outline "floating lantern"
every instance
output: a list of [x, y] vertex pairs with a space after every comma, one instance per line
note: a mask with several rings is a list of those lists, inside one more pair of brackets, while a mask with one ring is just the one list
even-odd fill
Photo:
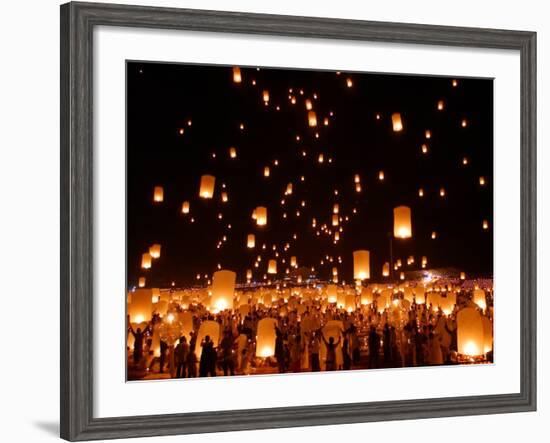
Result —
[[400, 280], [405, 280], [405, 276], [404, 272], [400, 272]]
[[370, 252], [367, 250], [359, 250], [353, 252], [354, 266], [354, 279], [359, 280], [370, 279]]
[[312, 110], [313, 106], [311, 101], [310, 99], [306, 99], [305, 102], [306, 110]]
[[152, 264], [152, 258], [150, 254], [148, 253], [143, 253], [142, 256], [141, 267], [144, 269], [150, 269]]
[[138, 287], [140, 288], [144, 288], [146, 284], [146, 280], [145, 277], [140, 277], [138, 281]]
[[453, 87], [457, 87], [458, 85], [458, 80], [454, 79], [452, 81], [452, 85]]
[[389, 262], [385, 262], [382, 267], [382, 276], [384, 277], [388, 277], [390, 274], [390, 266]]
[[424, 192], [423, 188], [420, 188], [418, 191], [418, 193], [419, 197], [423, 197], [424, 196]]
[[219, 342], [220, 336], [220, 324], [215, 321], [211, 320], [201, 322], [197, 336], [196, 354], [199, 361], [202, 353], [202, 348], [201, 344], [204, 340], [206, 336], [209, 336], [211, 341], [213, 342], [214, 347], [217, 347]]
[[472, 301], [480, 308], [484, 311], [485, 311], [487, 307], [486, 296], [485, 291], [482, 289], [474, 289], [473, 294]]
[[355, 186], [355, 191], [358, 193], [360, 193], [362, 190], [361, 184], [360, 183], [356, 183]]
[[317, 119], [315, 111], [309, 111], [308, 114], [308, 123], [309, 127], [316, 127], [317, 125]]
[[420, 285], [413, 288], [413, 291], [415, 299], [415, 303], [418, 304], [424, 304], [426, 301], [425, 292], [425, 288]]
[[360, 301], [361, 305], [368, 305], [372, 303], [373, 301], [373, 294], [372, 289], [368, 288], [361, 288], [361, 292]]
[[291, 258], [290, 263], [291, 267], [295, 267], [296, 269], [297, 265], [297, 261], [296, 256], [291, 256]]
[[150, 256], [154, 259], [158, 259], [160, 257], [161, 251], [161, 245], [159, 244], [154, 244], [149, 248], [149, 252]]
[[[151, 295], [152, 303], [158, 303], [162, 300], [159, 299], [161, 298], [160, 289], [158, 288], [152, 288], [151, 291], [152, 291]], [[155, 308], [157, 311], [158, 312], [158, 308]]]
[[338, 226], [339, 224], [339, 219], [338, 215], [334, 214], [332, 217], [332, 226]]
[[411, 238], [412, 234], [411, 211], [409, 207], [405, 206], [400, 206], [395, 208], [394, 209], [394, 237], [404, 239]]
[[484, 335], [484, 345], [483, 350], [484, 354], [485, 354], [493, 350], [493, 329], [492, 324], [489, 318], [485, 316], [482, 316], [482, 320]]
[[385, 177], [384, 171], [379, 171], [378, 175], [378, 179], [381, 181], [382, 181], [386, 178]]
[[184, 201], [182, 205], [181, 213], [182, 212], [184, 214], [188, 214], [190, 210], [190, 205], [189, 201]]
[[139, 324], [150, 320], [152, 313], [152, 289], [138, 289], [135, 291], [128, 294], [131, 295], [131, 299], [128, 303], [127, 308], [127, 313], [130, 323]]
[[439, 100], [437, 104], [437, 108], [440, 112], [441, 111], [444, 109], [444, 102], [443, 100]]
[[269, 102], [270, 96], [269, 97], [269, 92], [268, 90], [264, 90], [263, 93], [263, 100], [265, 103]]
[[484, 186], [486, 183], [485, 177], [481, 176], [479, 179], [479, 182], [480, 186]]
[[233, 69], [233, 82], [236, 83], [241, 83], [242, 79], [240, 67], [234, 66]]
[[236, 273], [228, 270], [221, 270], [213, 273], [212, 294], [210, 302], [211, 308], [217, 311], [222, 311], [226, 309], [233, 310], [234, 289], [235, 290]]
[[264, 177], [269, 177], [270, 175], [270, 168], [267, 166], [264, 167], [264, 171], [263, 173]]
[[262, 206], [258, 206], [255, 211], [256, 222], [258, 226], [265, 226], [267, 223], [267, 208]]
[[481, 316], [478, 311], [473, 308], [466, 308], [459, 311], [457, 315], [457, 335], [458, 353], [469, 356], [478, 356], [484, 354], [484, 330]]
[[293, 192], [293, 185], [292, 183], [288, 183], [285, 191], [285, 195], [291, 195]]
[[277, 320], [273, 318], [263, 318], [257, 324], [256, 347], [256, 357], [260, 357], [265, 358], [274, 356], [275, 352], [276, 332]]
[[326, 286], [327, 297], [327, 301], [330, 303], [336, 303], [337, 301], [337, 286], [334, 284], [330, 284]]
[[154, 189], [154, 193], [153, 198], [154, 202], [158, 203], [163, 202], [164, 198], [164, 191], [162, 186], [155, 186]]
[[318, 157], [318, 161], [319, 163], [323, 163], [324, 161], [324, 156], [321, 152]]
[[427, 139], [431, 139], [431, 135], [432, 135], [430, 130], [426, 130], [425, 133], [425, 138]]
[[461, 127], [465, 128], [466, 126], [467, 128], [468, 123], [466, 119], [462, 119], [461, 123]]
[[464, 165], [468, 165], [469, 161], [467, 157], [464, 157], [462, 161], [463, 166]]
[[212, 199], [214, 192], [215, 181], [215, 177], [210, 175], [203, 175], [201, 178], [200, 184], [199, 197], [206, 199]]
[[339, 212], [339, 204], [335, 203], [333, 206], [333, 214], [338, 214]]
[[230, 147], [229, 151], [230, 157], [231, 158], [236, 158], [237, 156], [237, 151], [235, 147]]
[[428, 152], [428, 145], [426, 144], [422, 144], [421, 146], [421, 150], [423, 154], [427, 154]]
[[437, 233], [436, 231], [432, 231], [431, 235], [431, 239], [436, 239], [437, 237]]
[[402, 122], [401, 115], [400, 113], [393, 113], [391, 117], [392, 119], [393, 132], [399, 132], [403, 130], [403, 126]]
[[465, 272], [461, 272], [460, 275], [460, 280], [465, 280], [466, 277]]
[[248, 234], [247, 239], [247, 247], [250, 248], [254, 248], [255, 246], [255, 235], [253, 234]]
[[270, 259], [268, 263], [268, 268], [267, 273], [270, 274], [276, 274], [277, 272], [277, 264], [276, 260], [272, 259]]
[[347, 87], [350, 88], [353, 86], [353, 83], [351, 78], [347, 78], [346, 83]]
[[228, 200], [228, 196], [227, 192], [222, 192], [221, 195], [222, 202], [226, 203]]
[[446, 193], [445, 189], [443, 187], [441, 188], [440, 189], [440, 193], [439, 191], [440, 197], [445, 197]]
[[489, 222], [487, 220], [483, 220], [482, 225], [483, 230], [488, 230], [489, 228]]

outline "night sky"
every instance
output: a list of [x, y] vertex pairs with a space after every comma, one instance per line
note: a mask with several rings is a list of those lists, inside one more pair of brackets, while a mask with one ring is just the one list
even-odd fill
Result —
[[[257, 281], [266, 273], [268, 259], [275, 258], [272, 246], [277, 244], [279, 278], [295, 254], [300, 266], [314, 267], [320, 278], [329, 280], [333, 266], [338, 266], [340, 281], [353, 282], [353, 250], [366, 249], [371, 251], [371, 281], [381, 281], [381, 265], [389, 259], [389, 232], [393, 233], [393, 207], [403, 205], [411, 206], [413, 238], [394, 241], [394, 259], [415, 255], [415, 264], [402, 270], [420, 269], [420, 256], [428, 256], [428, 268], [454, 267], [472, 276], [492, 276], [493, 262], [493, 80], [459, 78], [455, 87], [452, 78], [305, 70], [241, 68], [243, 82], [234, 84], [232, 67], [133, 62], [127, 62], [127, 287], [136, 286], [138, 278], [145, 275], [148, 287], [186, 286], [197, 284], [196, 273], [211, 275], [220, 266], [237, 272], [237, 281], [244, 282], [246, 269], [253, 269]], [[330, 230], [333, 204], [339, 203], [341, 217], [349, 216], [336, 245], [334, 235], [315, 234], [325, 222]], [[154, 242], [162, 245], [161, 256], [148, 271], [140, 269], [141, 256]], [[199, 198], [199, 182], [204, 173], [217, 177], [213, 200]], [[268, 226], [258, 227], [250, 214], [257, 205], [268, 207]], [[319, 125], [309, 128], [305, 100], [311, 99]], [[400, 112], [405, 128], [400, 133], [392, 130], [391, 113]], [[164, 187], [164, 202], [153, 203], [153, 187]], [[256, 248], [245, 247], [248, 233], [256, 234]], [[184, 200], [190, 201], [190, 214], [180, 213]], [[354, 175], [359, 173], [362, 191], [356, 193]], [[289, 182], [293, 182], [293, 195], [283, 196]], [[230, 158], [229, 147], [236, 147], [237, 158]], [[227, 191], [229, 202], [221, 202], [221, 191]], [[263, 101], [263, 90], [269, 90], [268, 106]], [[263, 177], [264, 166], [270, 166], [270, 178]], [[263, 256], [258, 268], [252, 267], [257, 256]], [[378, 171], [384, 170], [385, 181], [378, 181]], [[335, 262], [319, 263], [328, 254]], [[489, 230], [482, 229], [482, 220], [489, 220]], [[444, 110], [437, 110], [438, 100], [444, 100]], [[423, 155], [421, 145], [428, 145], [428, 153]], [[431, 130], [431, 139], [425, 139], [425, 130]], [[283, 246], [288, 242], [291, 248], [283, 254]], [[318, 163], [319, 153], [324, 154], [324, 163]], [[480, 186], [479, 177], [485, 177], [485, 186]], [[446, 197], [440, 197], [440, 187], [445, 189]], [[418, 195], [419, 187], [424, 189], [424, 198]], [[215, 247], [225, 234], [227, 241]], [[317, 228], [312, 227], [312, 218], [317, 219]], [[437, 232], [437, 239], [431, 239], [432, 230]], [[289, 96], [297, 98], [293, 105]]]

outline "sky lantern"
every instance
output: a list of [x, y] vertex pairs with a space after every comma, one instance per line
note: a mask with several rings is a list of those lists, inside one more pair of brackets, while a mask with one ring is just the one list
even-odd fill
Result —
[[421, 150], [423, 154], [427, 154], [428, 152], [428, 145], [424, 143], [421, 146]]
[[425, 292], [425, 288], [421, 285], [419, 285], [415, 287], [414, 286], [413, 291], [414, 295], [416, 304], [424, 304], [426, 301]]
[[150, 269], [152, 264], [152, 258], [150, 254], [148, 253], [143, 253], [142, 256], [141, 267], [144, 269]]
[[159, 244], [153, 244], [149, 249], [149, 253], [152, 258], [154, 259], [158, 259], [160, 257], [161, 251], [161, 245]]
[[330, 284], [326, 286], [327, 297], [327, 301], [330, 303], [336, 303], [337, 299], [337, 286], [334, 284]]
[[263, 101], [266, 103], [268, 103], [270, 98], [269, 91], [267, 90], [263, 90]]
[[296, 256], [291, 256], [291, 258], [290, 263], [291, 267], [297, 267], [297, 260]]
[[347, 78], [346, 83], [347, 87], [350, 88], [353, 86], [353, 82], [351, 78]]
[[262, 206], [258, 206], [255, 211], [256, 222], [258, 226], [265, 226], [267, 223], [267, 208]]
[[446, 196], [446, 192], [445, 188], [441, 187], [439, 192], [440, 196], [440, 197], [444, 197]]
[[479, 176], [479, 182], [480, 186], [484, 186], [486, 184], [486, 180], [485, 177], [481, 176], [480, 178]]
[[465, 280], [466, 276], [465, 272], [460, 272], [460, 280]]
[[236, 158], [237, 156], [237, 151], [235, 147], [230, 147], [229, 151], [230, 157], [231, 158]]
[[233, 69], [233, 82], [236, 83], [241, 83], [242, 79], [241, 71], [240, 67], [234, 66]]
[[425, 268], [427, 265], [427, 258], [426, 256], [422, 256], [421, 264], [422, 268]]
[[480, 308], [484, 311], [485, 311], [487, 307], [486, 296], [485, 291], [482, 289], [474, 289], [473, 294], [472, 301]]
[[370, 252], [367, 250], [358, 250], [353, 252], [354, 268], [354, 279], [359, 280], [370, 279]]
[[270, 175], [270, 169], [267, 165], [266, 167], [265, 165], [263, 173], [264, 177], [269, 177]]
[[333, 206], [333, 214], [338, 214], [339, 212], [339, 204], [335, 203]]
[[317, 119], [315, 111], [309, 111], [308, 114], [308, 123], [309, 127], [316, 127], [317, 125]]
[[318, 161], [319, 163], [323, 163], [324, 161], [324, 154], [322, 153], [320, 153], [318, 157]]
[[246, 278], [249, 282], [252, 278], [253, 274], [252, 275], [252, 271], [251, 269], [247, 269], [246, 274]]
[[483, 324], [480, 313], [475, 308], [464, 308], [457, 313], [457, 341], [459, 354], [462, 354], [468, 356], [478, 356], [484, 354], [484, 347], [485, 341]]
[[437, 237], [437, 233], [436, 231], [432, 231], [431, 235], [431, 239], [436, 239]]
[[202, 348], [201, 344], [204, 340], [206, 336], [209, 336], [215, 347], [217, 347], [220, 339], [220, 325], [218, 322], [211, 320], [206, 320], [201, 323], [199, 329], [197, 336], [196, 347], [196, 351], [197, 357], [199, 361], [202, 353]]
[[467, 128], [468, 123], [469, 122], [465, 119], [462, 119], [461, 122], [461, 127], [465, 128], [466, 126]]
[[489, 226], [489, 224], [488, 220], [483, 220], [482, 225], [483, 230], [488, 230]]
[[233, 302], [236, 277], [236, 273], [228, 270], [221, 270], [213, 273], [212, 294], [210, 304], [213, 309], [217, 311], [222, 311], [226, 309], [233, 310]]
[[379, 181], [383, 181], [385, 179], [385, 175], [383, 170], [379, 171], [378, 176]]
[[188, 214], [190, 210], [190, 205], [189, 201], [184, 201], [182, 205], [181, 213], [182, 212], [184, 214]]
[[201, 178], [200, 184], [199, 197], [206, 199], [212, 199], [214, 192], [215, 181], [215, 177], [211, 175], [203, 175]]
[[146, 284], [146, 280], [145, 277], [140, 277], [138, 281], [138, 287], [140, 288], [144, 288]]
[[227, 192], [222, 192], [221, 195], [222, 202], [226, 203], [228, 200], [228, 196]]
[[388, 277], [390, 274], [390, 264], [389, 262], [385, 262], [382, 267], [382, 276], [384, 277]]
[[247, 247], [250, 248], [254, 248], [255, 246], [255, 235], [253, 234], [248, 234], [247, 239]]
[[293, 191], [293, 185], [292, 183], [288, 183], [285, 191], [285, 195], [292, 195]]
[[354, 177], [354, 183], [360, 183], [360, 176], [359, 174], [355, 174]]
[[412, 233], [411, 212], [410, 208], [406, 206], [400, 206], [395, 208], [394, 209], [394, 237], [404, 239], [412, 237]]
[[338, 226], [339, 224], [339, 219], [338, 215], [334, 214], [332, 216], [332, 226]]
[[277, 272], [277, 261], [274, 259], [270, 259], [268, 263], [268, 268], [267, 273], [270, 274], [276, 274]]
[[437, 104], [437, 108], [440, 112], [441, 111], [444, 109], [444, 102], [443, 100], [439, 100]]
[[368, 305], [372, 303], [373, 301], [373, 293], [371, 288], [361, 288], [361, 290], [360, 301], [361, 305]]
[[155, 186], [154, 189], [154, 193], [153, 198], [154, 202], [158, 203], [163, 202], [164, 198], [164, 190], [162, 186]]
[[393, 113], [391, 117], [392, 119], [392, 123], [393, 131], [395, 132], [399, 132], [403, 130], [402, 118], [400, 113]]
[[312, 101], [310, 99], [306, 99], [305, 102], [306, 110], [308, 110], [308, 111], [313, 109]]
[[263, 318], [257, 323], [256, 348], [256, 357], [267, 358], [275, 355], [275, 350], [276, 332], [277, 320], [273, 318]]
[[361, 184], [360, 183], [356, 183], [355, 186], [355, 191], [358, 193], [360, 193], [362, 190]]
[[492, 324], [489, 318], [485, 316], [482, 316], [482, 320], [484, 335], [484, 340], [483, 353], [485, 354], [493, 350], [493, 329]]
[[431, 139], [432, 134], [431, 131], [432, 130], [426, 130], [425, 133], [425, 138], [427, 139]]
[[419, 197], [423, 197], [424, 196], [424, 192], [423, 188], [419, 188], [418, 193]]
[[345, 298], [345, 306], [346, 311], [351, 312], [355, 311], [356, 305], [355, 294], [353, 293], [346, 293]]
[[127, 310], [127, 314], [131, 323], [137, 324], [145, 322], [150, 320], [152, 315], [152, 289], [139, 289], [131, 293], [131, 299], [128, 303]]

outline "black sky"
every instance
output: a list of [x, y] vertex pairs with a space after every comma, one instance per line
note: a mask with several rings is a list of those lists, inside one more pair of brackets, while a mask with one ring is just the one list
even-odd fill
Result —
[[[167, 286], [173, 281], [182, 286], [196, 283], [195, 274], [214, 273], [217, 264], [236, 271], [241, 282], [248, 267], [254, 269], [256, 279], [265, 273], [268, 258], [274, 258], [271, 246], [291, 242], [291, 249], [279, 258], [279, 271], [285, 270], [280, 259], [296, 255], [300, 265], [314, 266], [322, 278], [329, 278], [333, 263], [318, 264], [325, 254], [344, 259], [338, 270], [342, 279], [352, 282], [352, 252], [358, 248], [371, 250], [371, 279], [380, 280], [382, 262], [389, 261], [388, 233], [393, 231], [393, 207], [406, 204], [412, 208], [413, 239], [394, 241], [394, 256], [403, 259], [414, 254], [418, 269], [421, 255], [428, 256], [429, 267], [456, 267], [473, 275], [492, 276], [493, 260], [492, 216], [493, 208], [493, 82], [489, 79], [460, 79], [454, 88], [451, 78], [321, 71], [242, 68], [243, 83], [232, 82], [232, 67], [127, 62], [127, 250], [128, 287], [136, 286], [138, 277], [146, 276], [148, 286]], [[330, 221], [333, 203], [339, 203], [341, 215], [350, 217], [336, 246], [328, 235], [316, 236], [310, 222], [314, 216], [319, 226]], [[153, 242], [162, 244], [162, 255], [147, 272], [140, 269], [141, 256]], [[198, 198], [200, 175], [216, 175], [216, 190], [212, 201]], [[250, 216], [254, 207], [261, 205], [268, 207], [268, 225], [260, 230]], [[309, 129], [304, 99], [311, 98], [319, 125]], [[405, 129], [399, 133], [392, 132], [391, 113], [400, 111]], [[153, 186], [164, 186], [164, 203], [153, 204]], [[294, 191], [283, 206], [279, 203], [288, 182], [293, 182]], [[246, 234], [256, 233], [256, 249], [246, 249]], [[181, 215], [182, 201], [190, 200], [191, 214]], [[361, 176], [362, 193], [355, 193], [354, 174]], [[230, 202], [221, 203], [221, 183], [225, 184]], [[262, 90], [270, 90], [269, 106], [263, 105]], [[255, 257], [261, 253], [262, 261], [258, 270], [252, 267]], [[293, 88], [298, 103], [290, 104], [289, 88]], [[230, 159], [229, 147], [236, 146], [238, 158]], [[263, 166], [270, 165], [271, 177], [263, 178]], [[445, 110], [437, 111], [437, 100], [445, 100]], [[215, 247], [224, 234], [228, 239], [219, 250]], [[385, 170], [385, 182], [378, 181], [378, 170]], [[334, 114], [328, 126], [322, 125], [331, 110]], [[421, 153], [422, 142], [430, 147], [427, 155]], [[490, 230], [482, 230], [483, 219], [488, 219]], [[424, 138], [426, 128], [433, 132], [430, 141]], [[326, 157], [322, 166], [317, 161], [319, 152]], [[446, 188], [446, 198], [439, 197], [440, 186]], [[479, 186], [480, 175], [486, 178], [486, 186]], [[435, 241], [429, 237], [434, 229], [439, 235]], [[354, 82], [350, 89], [345, 83], [348, 77]], [[424, 188], [424, 198], [418, 196], [418, 188]], [[460, 125], [463, 118], [469, 122], [465, 129]], [[461, 163], [464, 156], [470, 160], [466, 167]]]

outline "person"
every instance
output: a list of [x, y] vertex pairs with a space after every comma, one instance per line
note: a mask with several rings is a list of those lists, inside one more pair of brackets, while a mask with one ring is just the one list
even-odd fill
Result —
[[351, 368], [352, 361], [350, 353], [349, 335], [346, 333], [344, 336], [342, 349], [343, 357], [343, 369], [346, 370], [350, 370]]
[[187, 343], [186, 336], [180, 337], [178, 345], [176, 347], [175, 352], [176, 374], [176, 378], [186, 378], [186, 370], [188, 363], [189, 346]]
[[292, 340], [290, 344], [290, 364], [291, 372], [298, 373], [296, 372], [301, 372], [301, 355], [302, 351], [301, 342], [301, 336], [299, 334], [292, 336]]
[[234, 338], [231, 330], [227, 329], [224, 332], [224, 337], [220, 343], [221, 353], [222, 362], [221, 363], [224, 374], [224, 376], [228, 376], [228, 372], [231, 376], [235, 375], [234, 345]]
[[375, 327], [371, 325], [370, 331], [368, 337], [369, 359], [369, 368], [373, 369], [378, 367], [378, 358], [380, 341], [379, 340], [378, 334]]
[[202, 347], [202, 352], [199, 365], [199, 377], [216, 376], [216, 364], [217, 356], [216, 351], [212, 342], [208, 334], [201, 345]]
[[319, 354], [320, 350], [319, 331], [313, 331], [310, 344], [311, 360], [311, 368], [312, 372], [320, 372], [320, 361]]
[[390, 366], [393, 360], [392, 355], [392, 349], [393, 351], [392, 344], [391, 331], [390, 327], [388, 323], [385, 323], [383, 331], [383, 344], [384, 362], [385, 366]]
[[360, 365], [360, 343], [357, 332], [357, 328], [353, 323], [349, 329], [350, 344], [352, 357], [352, 361], [353, 365]]
[[337, 342], [334, 341], [334, 337], [330, 336], [328, 342], [321, 330], [321, 337], [326, 347], [326, 352], [325, 367], [326, 371], [332, 371], [336, 370], [336, 350], [340, 343], [341, 338], [339, 338]]
[[435, 333], [434, 331], [429, 332], [428, 347], [428, 365], [443, 365], [443, 352], [442, 354], [440, 335]]
[[279, 373], [286, 373], [286, 356], [284, 342], [284, 337], [282, 331], [277, 327], [275, 327], [276, 336], [275, 345], [275, 356], [277, 361], [278, 369]]
[[130, 323], [129, 328], [130, 333], [133, 335], [134, 339], [133, 362], [136, 367], [138, 366], [143, 356], [143, 344], [145, 336], [150, 332], [150, 327], [149, 323], [143, 331], [138, 327], [135, 331]]
[[166, 359], [166, 354], [168, 349], [168, 345], [167, 344], [164, 340], [160, 340], [160, 364], [159, 362], [160, 368], [159, 373], [164, 373], [164, 367]]

